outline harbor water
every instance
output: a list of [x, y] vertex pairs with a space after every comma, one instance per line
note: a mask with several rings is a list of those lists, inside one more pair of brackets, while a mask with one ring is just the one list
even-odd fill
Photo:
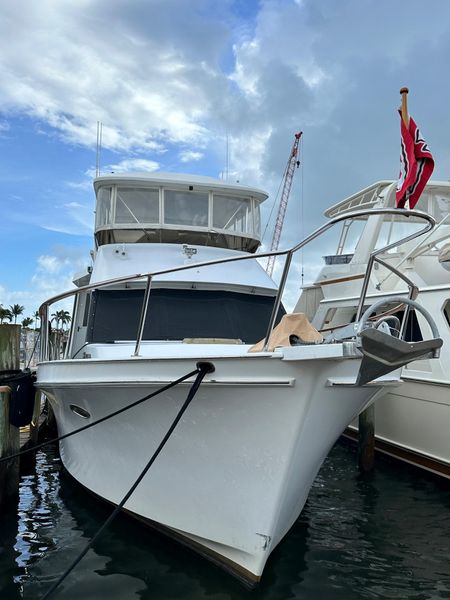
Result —
[[[360, 476], [356, 467], [354, 449], [340, 442], [333, 449], [317, 477], [303, 513], [287, 536], [271, 555], [260, 588], [250, 592], [217, 568], [184, 548], [123, 515], [119, 516], [52, 597], [67, 600], [96, 599], [207, 600], [372, 599], [412, 599], [417, 600], [450, 598], [450, 484], [424, 475], [415, 470], [379, 459], [376, 471], [369, 479]], [[37, 469], [21, 477], [19, 504], [0, 516], [0, 600], [38, 600], [85, 546], [110, 513], [111, 508], [86, 492], [65, 473], [55, 448], [37, 452]]]

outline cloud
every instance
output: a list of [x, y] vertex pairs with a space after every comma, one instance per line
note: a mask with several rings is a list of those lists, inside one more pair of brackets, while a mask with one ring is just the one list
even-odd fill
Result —
[[[16, 303], [24, 305], [25, 309], [24, 316], [32, 315], [44, 301], [67, 290], [74, 288], [72, 281], [75, 273], [85, 270], [90, 261], [86, 249], [72, 246], [59, 245], [54, 247], [52, 254], [38, 256], [30, 280], [23, 289], [10, 289], [6, 286], [0, 284], [0, 302], [5, 306]], [[57, 307], [71, 310], [73, 303], [73, 298], [69, 298]], [[52, 306], [51, 313], [55, 310]]]
[[[0, 120], [0, 137], [14, 117], [28, 115], [40, 137], [65, 141], [67, 149], [76, 150], [95, 147], [97, 121], [103, 122], [102, 172], [176, 170], [198, 161], [210, 176], [222, 172], [227, 161], [229, 180], [256, 185], [276, 196], [295, 133], [302, 129], [301, 170], [296, 171], [280, 246], [288, 247], [323, 221], [324, 208], [377, 180], [397, 177], [399, 161], [398, 89], [404, 84], [410, 87], [410, 108], [436, 158], [435, 178], [448, 179], [450, 115], [444, 100], [450, 93], [450, 80], [444, 77], [450, 52], [450, 3], [428, 3], [425, 11], [421, 0], [410, 0], [407, 12], [402, 3], [385, 0], [264, 0], [248, 2], [201, 0], [125, 0], [81, 0], [76, 3], [47, 0], [26, 4], [4, 0], [0, 25], [2, 44], [0, 101], [4, 120]], [[93, 222], [92, 181], [96, 169], [90, 169], [80, 182], [64, 173], [65, 194], [48, 193], [37, 214], [16, 216], [30, 224], [72, 234], [91, 235]], [[267, 221], [272, 201], [263, 204], [263, 224]], [[225, 140], [228, 136], [229, 160], [224, 159]], [[2, 184], [10, 174], [0, 173]], [[13, 219], [11, 206], [6, 219]], [[268, 227], [268, 240], [274, 227]], [[311, 252], [311, 265], [317, 257]]]
[[111, 164], [106, 166], [102, 169], [102, 173], [109, 172], [119, 173], [136, 172], [152, 172], [156, 171], [160, 168], [160, 164], [154, 160], [150, 160], [138, 158], [134, 158], [123, 160], [116, 164]]
[[[202, 143], [210, 136], [203, 122], [209, 117], [211, 105], [221, 86], [215, 92], [210, 85], [216, 77], [224, 85], [226, 81], [219, 71], [219, 63], [228, 34], [220, 19], [213, 14], [217, 12], [212, 1], [194, 0], [188, 4], [182, 1], [155, 2], [151, 3], [95, 0], [75, 5], [49, 0], [44, 0], [38, 5], [30, 5], [25, 12], [14, 2], [5, 2], [0, 33], [2, 37], [3, 59], [0, 68], [2, 83], [0, 98], [5, 111], [26, 113], [58, 130], [66, 141], [91, 147], [95, 144], [97, 120], [103, 122], [103, 144], [105, 148], [120, 150], [162, 150], [167, 143]], [[28, 32], [26, 36], [14, 35], [18, 28]], [[209, 9], [210, 18], [205, 20], [204, 11]]]
[[37, 260], [37, 268], [39, 273], [54, 274], [59, 272], [67, 261], [61, 261], [58, 257], [54, 256], [39, 256]]
[[10, 125], [8, 121], [6, 120], [0, 120], [0, 135], [2, 135], [6, 132], [9, 132], [10, 128]]
[[194, 151], [189, 151], [187, 150], [180, 153], [179, 156], [182, 163], [192, 162], [201, 160], [203, 158], [204, 154], [200, 152]]

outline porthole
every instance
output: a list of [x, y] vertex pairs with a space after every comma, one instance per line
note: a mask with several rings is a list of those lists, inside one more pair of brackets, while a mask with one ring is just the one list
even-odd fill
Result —
[[87, 419], [91, 417], [90, 413], [83, 408], [73, 404], [69, 405], [73, 413], [82, 418]]

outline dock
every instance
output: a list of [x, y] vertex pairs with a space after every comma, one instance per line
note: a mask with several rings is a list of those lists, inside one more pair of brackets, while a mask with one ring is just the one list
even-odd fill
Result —
[[[29, 378], [27, 383], [21, 383], [22, 387], [28, 385], [29, 394], [34, 394], [34, 406], [32, 395], [28, 395], [29, 401], [27, 420], [32, 409], [31, 423], [24, 427], [14, 426], [21, 424], [16, 419], [23, 407], [19, 407], [19, 413], [16, 405], [11, 404], [11, 383], [18, 374], [22, 377], [19, 359], [20, 333], [20, 325], [0, 325], [0, 372], [3, 376], [0, 382], [0, 458], [8, 457], [37, 444], [40, 433], [47, 420], [42, 414], [43, 400], [41, 392], [34, 393]], [[34, 465], [34, 453], [30, 452], [22, 456], [0, 463], [0, 505], [16, 497], [18, 493], [21, 469], [28, 469]]]

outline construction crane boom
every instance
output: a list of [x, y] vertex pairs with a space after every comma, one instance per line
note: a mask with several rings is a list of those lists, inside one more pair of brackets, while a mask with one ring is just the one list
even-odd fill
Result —
[[[278, 248], [284, 221], [287, 206], [292, 184], [295, 168], [298, 168], [300, 163], [298, 159], [298, 146], [303, 132], [297, 132], [295, 136], [294, 142], [291, 150], [285, 172], [281, 197], [271, 246], [271, 251], [276, 251]], [[270, 277], [272, 275], [276, 256], [270, 256], [267, 264], [266, 271]]]

